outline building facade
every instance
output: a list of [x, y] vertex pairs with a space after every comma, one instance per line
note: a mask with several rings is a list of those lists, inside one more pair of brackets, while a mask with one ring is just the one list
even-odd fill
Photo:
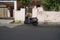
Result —
[[12, 17], [13, 19], [13, 15], [14, 5], [14, 1], [0, 1], [0, 18], [5, 18]]
[[[31, 0], [30, 5], [29, 6], [26, 6], [26, 8], [25, 7], [23, 4], [18, 1], [6, 1], [4, 2], [4, 1], [0, 1], [0, 6], [1, 6], [0, 9], [2, 9], [1, 13], [0, 14], [1, 16], [0, 17], [13, 17], [14, 20], [16, 21], [23, 21], [24, 22], [25, 21], [25, 17], [27, 13], [29, 13], [32, 14], [32, 17], [37, 17], [37, 8], [39, 8], [41, 5], [40, 5], [40, 1], [39, 0]], [[28, 8], [27, 10], [26, 8]], [[4, 11], [2, 12], [2, 11]], [[34, 2], [34, 3], [33, 3]], [[3, 5], [3, 6], [2, 5]], [[5, 5], [5, 6], [4, 6]], [[3, 13], [4, 12], [4, 13]]]

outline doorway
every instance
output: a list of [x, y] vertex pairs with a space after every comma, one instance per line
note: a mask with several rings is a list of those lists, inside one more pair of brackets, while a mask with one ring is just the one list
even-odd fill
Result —
[[26, 8], [25, 13], [25, 19], [24, 23], [30, 23], [30, 19], [32, 16], [32, 8]]
[[25, 19], [27, 15], [29, 17], [27, 18], [32, 17], [32, 8], [26, 8], [25, 13]]

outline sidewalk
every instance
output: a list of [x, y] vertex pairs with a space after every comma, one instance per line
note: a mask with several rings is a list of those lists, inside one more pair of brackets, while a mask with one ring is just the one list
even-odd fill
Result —
[[9, 28], [13, 28], [18, 26], [23, 24], [0, 24], [0, 27], [4, 27], [4, 26]]
[[0, 19], [0, 24], [8, 24], [12, 21], [14, 20], [12, 20], [8, 19], [10, 20], [4, 19]]
[[4, 19], [0, 19], [0, 27], [7, 26], [5, 27], [12, 28], [18, 26], [19, 25], [23, 25], [21, 24], [11, 24], [10, 22], [14, 21], [9, 19], [9, 20]]

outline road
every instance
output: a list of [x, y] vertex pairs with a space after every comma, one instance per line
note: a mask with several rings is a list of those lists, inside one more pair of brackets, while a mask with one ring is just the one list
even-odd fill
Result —
[[46, 26], [48, 27], [44, 26], [38, 26], [28, 25], [24, 24], [26, 25], [20, 25], [22, 26], [19, 25], [13, 28], [9, 28], [5, 26], [1, 26], [0, 29], [0, 40], [60, 40], [60, 27], [56, 27], [58, 26], [54, 27], [51, 26], [51, 27]]

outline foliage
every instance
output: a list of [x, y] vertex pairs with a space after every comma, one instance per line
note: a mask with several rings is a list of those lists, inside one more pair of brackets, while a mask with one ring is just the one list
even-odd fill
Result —
[[18, 0], [24, 5], [29, 6], [30, 2], [30, 0]]
[[60, 0], [41, 0], [41, 2], [45, 9], [48, 10], [59, 11], [60, 9], [59, 10], [60, 6]]

